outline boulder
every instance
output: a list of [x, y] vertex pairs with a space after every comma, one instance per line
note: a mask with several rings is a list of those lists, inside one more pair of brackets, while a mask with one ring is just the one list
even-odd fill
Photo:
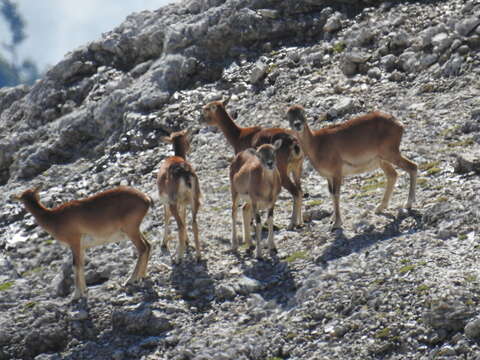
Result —
[[465, 153], [456, 155], [456, 161], [454, 167], [454, 171], [459, 174], [464, 174], [472, 172], [480, 174], [480, 151]]

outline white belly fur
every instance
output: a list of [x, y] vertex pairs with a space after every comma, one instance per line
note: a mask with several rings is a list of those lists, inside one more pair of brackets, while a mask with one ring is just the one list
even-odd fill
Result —
[[343, 163], [342, 166], [342, 175], [345, 175], [343, 176], [358, 174], [375, 170], [375, 169], [379, 168], [380, 162], [379, 158], [375, 158], [371, 160], [366, 162], [353, 164], [349, 163]]
[[[260, 201], [256, 203], [259, 210], [261, 210], [266, 209], [270, 207], [271, 203], [267, 202]], [[249, 196], [245, 194], [240, 194], [239, 199], [242, 200], [251, 205], [251, 200]]]
[[[193, 191], [188, 187], [186, 185], [184, 179], [181, 179], [179, 183], [177, 195], [177, 203], [181, 204], [182, 205], [189, 205], [192, 197], [191, 191]], [[159, 195], [160, 202], [165, 205], [168, 205], [170, 202], [168, 194], [162, 191]]]
[[117, 232], [107, 236], [95, 236], [84, 234], [86, 235], [82, 235], [81, 239], [81, 243], [83, 248], [88, 248], [108, 243], [117, 242], [119, 242], [128, 239], [127, 235], [124, 233], [120, 231]]

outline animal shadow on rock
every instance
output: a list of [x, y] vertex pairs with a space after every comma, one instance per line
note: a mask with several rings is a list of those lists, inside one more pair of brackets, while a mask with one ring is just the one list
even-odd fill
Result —
[[[277, 263], [279, 260], [277, 253], [278, 249], [273, 250], [275, 251], [270, 252], [265, 247], [268, 237], [268, 228], [262, 223], [261, 232], [261, 243], [263, 251], [263, 256], [261, 259], [255, 258], [255, 253], [256, 245], [254, 241], [250, 248], [243, 240], [244, 239], [239, 239], [239, 243], [241, 246], [238, 251], [232, 251], [231, 246], [231, 240], [223, 238], [217, 237], [217, 239], [220, 243], [229, 245], [227, 249], [223, 252], [230, 254], [240, 261], [246, 261], [244, 260], [254, 259], [258, 262], [264, 262]], [[253, 225], [251, 235], [253, 240], [255, 239], [256, 233]], [[281, 229], [273, 223], [273, 231], [275, 232]]]
[[140, 283], [128, 284], [125, 285], [125, 291], [128, 295], [141, 297], [142, 302], [149, 303], [158, 300], [159, 296], [157, 292], [154, 287], [155, 283], [153, 279], [150, 274], [150, 276], [142, 280]]
[[71, 336], [79, 340], [92, 340], [96, 339], [100, 331], [95, 324], [93, 320], [93, 316], [90, 311], [87, 298], [81, 298], [73, 302], [70, 303], [70, 308], [72, 319], [70, 328]]
[[173, 264], [170, 279], [171, 285], [183, 299], [191, 305], [202, 311], [211, 307], [211, 303], [215, 298], [215, 294], [214, 281], [208, 270], [207, 262], [203, 260], [200, 262], [195, 261], [197, 260], [188, 261], [187, 258], [179, 264]]
[[[341, 229], [334, 231], [334, 240], [317, 260], [317, 263], [322, 264], [326, 266], [328, 262], [342, 257], [347, 256], [353, 252], [358, 252], [373, 245], [378, 242], [387, 240], [409, 233], [414, 233], [423, 227], [422, 218], [422, 214], [416, 210], [411, 209], [407, 211], [399, 211], [396, 216], [384, 212], [384, 216], [391, 219], [391, 222], [385, 225], [382, 231], [376, 231], [368, 228], [363, 232], [352, 237], [348, 238]], [[407, 230], [402, 232], [400, 228], [402, 223], [405, 219], [413, 219], [415, 225]]]
[[245, 276], [258, 282], [258, 286], [252, 292], [260, 294], [265, 301], [273, 301], [275, 304], [283, 309], [287, 308], [290, 301], [295, 295], [298, 287], [293, 276], [288, 263], [284, 261], [279, 261], [277, 257], [275, 261], [273, 261], [266, 259], [258, 261], [254, 261], [252, 265], [242, 264], [243, 271]]

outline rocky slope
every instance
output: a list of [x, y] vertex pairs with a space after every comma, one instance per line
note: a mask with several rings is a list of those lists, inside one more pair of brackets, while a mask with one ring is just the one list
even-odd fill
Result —
[[[135, 14], [103, 38], [70, 53], [34, 86], [0, 89], [0, 345], [0, 359], [342, 359], [474, 358], [480, 354], [479, 278], [479, 196], [480, 90], [480, 5], [473, 1], [347, 1], [189, 0], [151, 12]], [[243, 254], [229, 254], [230, 212], [228, 165], [233, 153], [220, 132], [197, 123], [200, 107], [208, 101], [230, 96], [229, 109], [240, 125], [288, 126], [282, 112], [292, 102], [305, 105], [313, 129], [377, 108], [394, 114], [407, 126], [401, 151], [420, 166], [416, 209], [408, 213], [401, 208], [407, 197], [407, 177], [401, 172], [389, 211], [384, 215], [372, 214], [381, 197], [385, 178], [378, 172], [347, 178], [342, 189], [344, 232], [328, 233], [329, 218], [332, 208], [325, 182], [306, 161], [304, 168], [306, 226], [294, 231], [286, 230], [291, 207], [290, 195], [282, 191], [275, 217], [278, 258], [258, 261]], [[181, 265], [171, 266], [170, 255], [159, 249], [164, 224], [158, 202], [144, 221], [143, 230], [154, 246], [147, 282], [136, 287], [122, 287], [135, 262], [134, 248], [127, 242], [89, 249], [86, 268], [90, 299], [85, 303], [72, 303], [71, 255], [34, 224], [33, 218], [8, 199], [11, 194], [43, 182], [42, 199], [49, 207], [120, 184], [128, 184], [155, 196], [154, 175], [162, 159], [171, 154], [170, 146], [159, 141], [161, 135], [188, 126], [196, 131], [190, 158], [200, 177], [204, 198], [199, 220], [205, 261], [197, 265], [192, 255]]]

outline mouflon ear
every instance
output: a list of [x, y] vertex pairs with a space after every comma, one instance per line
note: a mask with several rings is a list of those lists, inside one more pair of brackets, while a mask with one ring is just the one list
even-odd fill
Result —
[[225, 108], [226, 104], [227, 106], [230, 100], [230, 97], [228, 97], [224, 98], [221, 102]]
[[170, 143], [172, 143], [172, 139], [170, 135], [168, 136], [162, 136], [161, 135], [160, 140], [164, 142], [172, 144]]
[[43, 184], [41, 183], [39, 184], [38, 184], [34, 187], [31, 189], [36, 193], [37, 193], [41, 191], [43, 187]]
[[273, 144], [274, 147], [277, 152], [281, 147], [282, 145], [282, 139], [277, 139]]

